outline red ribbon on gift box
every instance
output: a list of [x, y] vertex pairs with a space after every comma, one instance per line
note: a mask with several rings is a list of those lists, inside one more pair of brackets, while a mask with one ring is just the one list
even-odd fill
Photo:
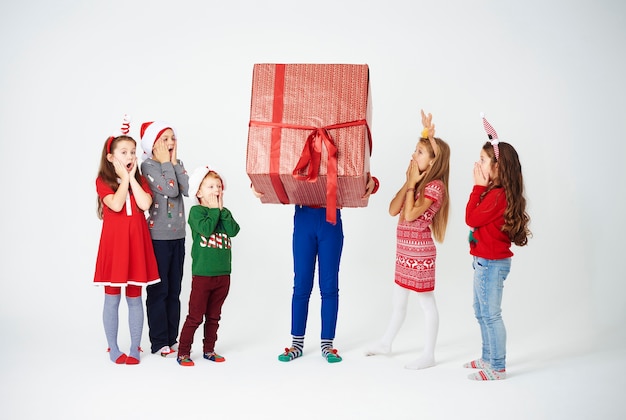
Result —
[[[330, 130], [362, 125], [367, 126], [369, 138], [369, 128], [365, 119], [351, 122], [336, 124], [323, 127], [304, 126], [280, 123], [255, 121], [250, 121], [250, 126], [268, 126], [280, 129], [285, 128], [312, 131], [307, 138], [299, 160], [292, 173], [293, 177], [301, 181], [316, 182], [318, 178], [322, 152], [322, 145], [326, 147], [328, 159], [327, 158], [326, 220], [332, 224], [336, 223], [338, 166], [337, 161], [337, 148], [333, 139], [327, 131]], [[278, 173], [280, 157], [280, 142], [276, 148], [273, 139], [270, 154], [270, 176], [275, 190], [282, 203], [287, 204], [289, 201]], [[308, 168], [307, 174], [303, 176], [302, 171]]]
[[[306, 141], [300, 158], [293, 171], [294, 178], [303, 181], [316, 182], [318, 178], [322, 152], [322, 144], [328, 150], [327, 171], [326, 208], [326, 220], [332, 224], [336, 223], [338, 164], [337, 163], [337, 146], [328, 131], [330, 130], [362, 125], [366, 127], [371, 150], [371, 135], [366, 119], [320, 127], [289, 124], [282, 123], [285, 65], [277, 64], [275, 70], [275, 77], [272, 121], [250, 121], [249, 126], [268, 126], [272, 128], [270, 151], [270, 179], [279, 200], [284, 204], [289, 204], [289, 199], [281, 180], [279, 172], [281, 135], [283, 128], [311, 131]], [[303, 176], [302, 171], [308, 168], [307, 174]]]

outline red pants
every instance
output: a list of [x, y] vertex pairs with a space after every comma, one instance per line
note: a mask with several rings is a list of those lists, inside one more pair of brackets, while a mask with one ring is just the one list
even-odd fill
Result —
[[195, 332], [204, 319], [204, 330], [203, 353], [213, 352], [217, 336], [222, 306], [228, 294], [230, 285], [230, 275], [214, 276], [200, 276], [192, 275], [192, 285], [189, 302], [189, 311], [180, 333], [178, 354], [181, 356], [186, 356], [190, 355], [192, 345]]

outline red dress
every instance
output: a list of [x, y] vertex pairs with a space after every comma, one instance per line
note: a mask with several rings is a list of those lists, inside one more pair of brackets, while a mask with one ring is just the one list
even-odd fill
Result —
[[[94, 280], [95, 285], [116, 286], [137, 285], [141, 286], [158, 283], [160, 279], [151, 239], [144, 213], [137, 205], [131, 191], [129, 190], [130, 207], [131, 211], [127, 211], [128, 199], [121, 211], [115, 212], [103, 204], [103, 223], [96, 264]], [[108, 195], [116, 192], [101, 179], [97, 177], [96, 184], [97, 193], [101, 200]], [[144, 191], [151, 194], [150, 188], [145, 178], [141, 177], [141, 185]]]
[[445, 186], [440, 180], [434, 180], [427, 184], [424, 191], [424, 197], [433, 201], [427, 210], [414, 221], [408, 222], [400, 216], [397, 228], [397, 241], [395, 283], [405, 288], [419, 292], [426, 292], [433, 291], [435, 287], [435, 271], [436, 249], [429, 226], [440, 207], [444, 196]]

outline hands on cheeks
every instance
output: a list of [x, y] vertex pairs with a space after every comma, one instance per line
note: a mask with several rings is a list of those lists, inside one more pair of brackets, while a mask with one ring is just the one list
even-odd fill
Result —
[[221, 210], [223, 209], [223, 194], [221, 193], [220, 192], [219, 196], [214, 195], [210, 195], [206, 197], [205, 204], [204, 205], [209, 208], [217, 208]]
[[178, 142], [177, 141], [175, 141], [173, 147], [171, 151], [170, 160], [172, 164], [172, 165], [176, 165], [178, 163], [177, 156], [177, 146]]
[[130, 170], [119, 159], [115, 158], [113, 159], [113, 163], [116, 174], [122, 181], [126, 181], [130, 179], [130, 178], [134, 178], [137, 168], [136, 156], [134, 156], [132, 160]]
[[[153, 152], [153, 159], [158, 162], [162, 163], [170, 161], [170, 153], [167, 146], [166, 142], [163, 140], [157, 140], [154, 144], [152, 152]], [[174, 156], [175, 154], [175, 145], [174, 147]], [[172, 163], [175, 161], [173, 157]]]
[[474, 173], [474, 181], [475, 185], [486, 186], [488, 186], [489, 182], [490, 182], [489, 175], [484, 173], [479, 163], [475, 161], [473, 175]]

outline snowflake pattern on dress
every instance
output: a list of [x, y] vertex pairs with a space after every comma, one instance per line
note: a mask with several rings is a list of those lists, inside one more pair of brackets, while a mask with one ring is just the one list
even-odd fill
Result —
[[429, 226], [441, 205], [445, 187], [441, 181], [435, 180], [426, 185], [424, 195], [433, 201], [429, 208], [419, 217], [415, 220], [410, 222], [399, 219], [396, 235], [397, 244], [396, 253], [396, 259], [395, 282], [401, 286], [419, 292], [426, 292], [434, 290], [435, 286], [436, 249]]

